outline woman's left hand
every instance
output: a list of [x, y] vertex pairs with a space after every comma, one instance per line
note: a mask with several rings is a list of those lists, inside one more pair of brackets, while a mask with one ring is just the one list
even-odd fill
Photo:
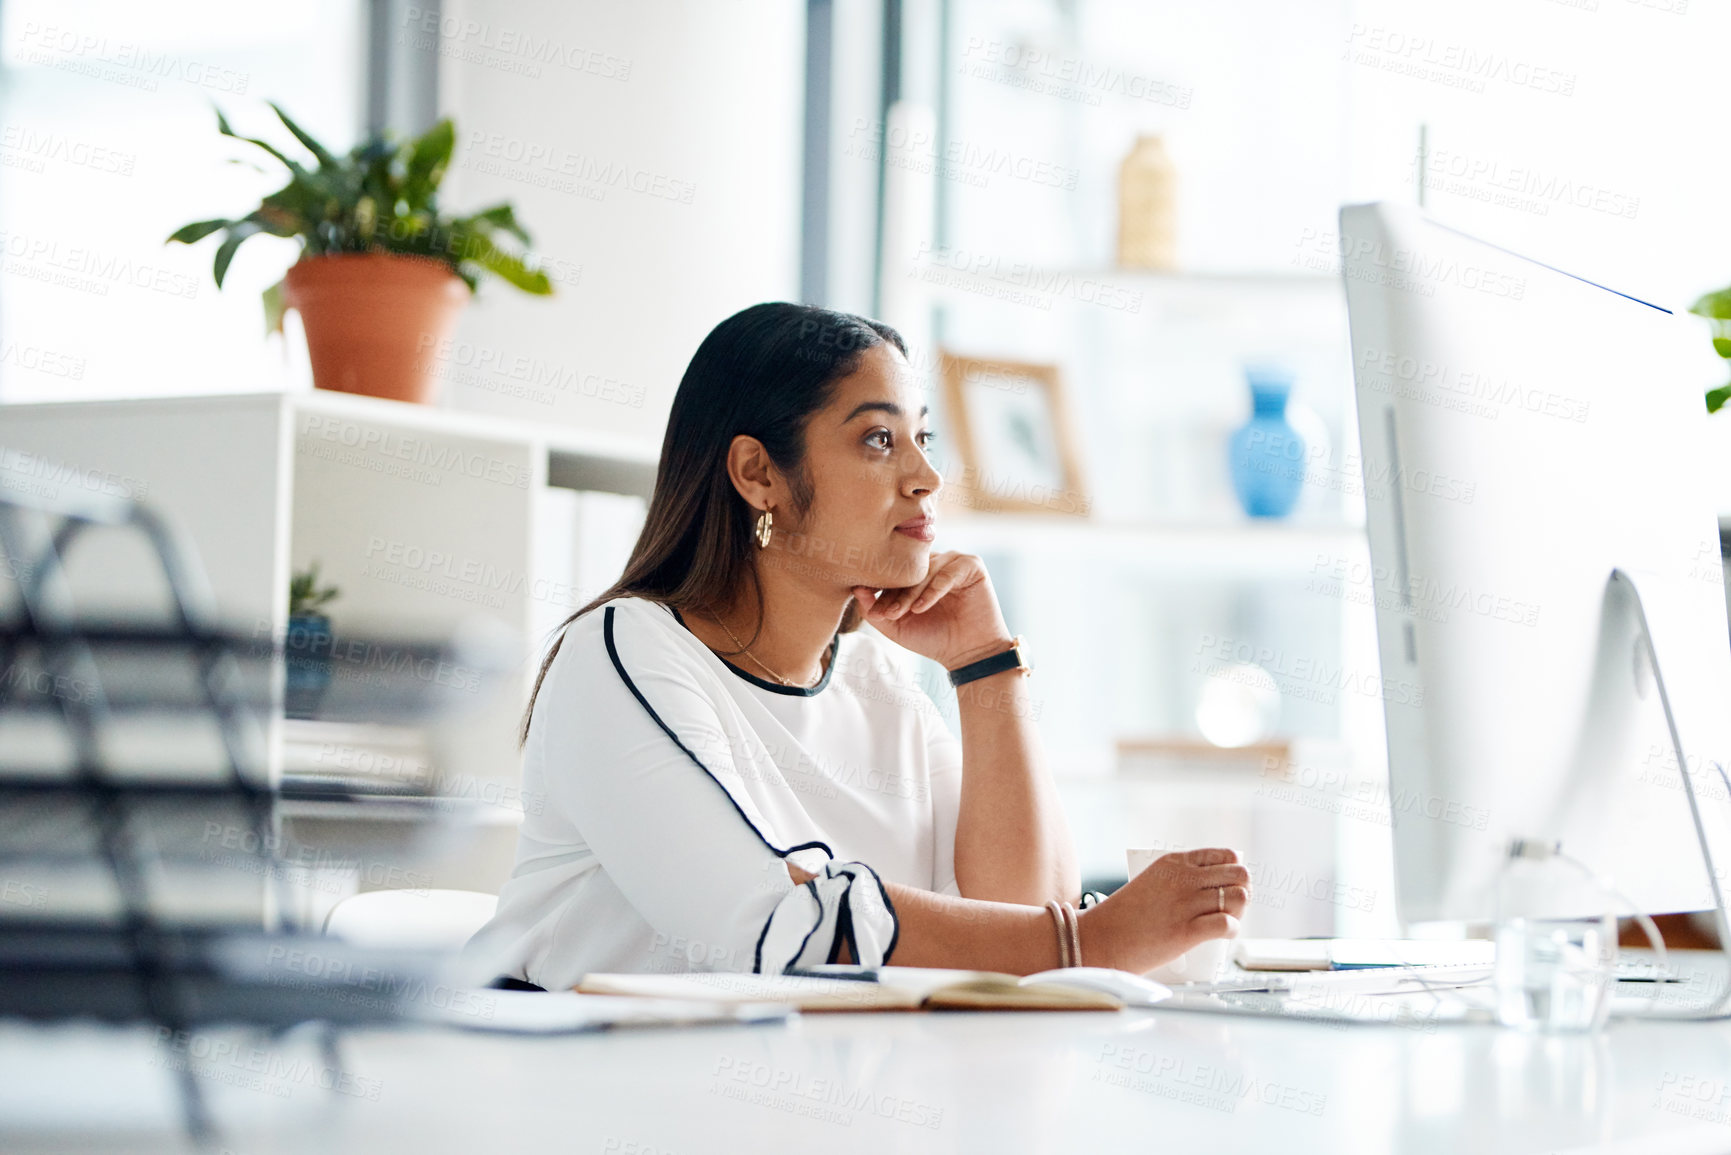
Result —
[[949, 670], [1006, 650], [1012, 641], [983, 563], [977, 556], [955, 552], [934, 553], [924, 580], [906, 588], [876, 591], [862, 585], [852, 589], [868, 622], [888, 639], [917, 654], [935, 661]]

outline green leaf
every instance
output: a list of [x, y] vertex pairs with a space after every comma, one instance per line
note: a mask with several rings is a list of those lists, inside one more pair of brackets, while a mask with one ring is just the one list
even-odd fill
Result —
[[380, 134], [356, 146], [349, 155], [349, 165], [344, 167], [360, 170], [369, 168], [381, 161], [387, 163], [396, 155], [397, 147], [385, 136]]
[[220, 289], [229, 266], [240, 244], [252, 236], [264, 230], [264, 226], [258, 221], [247, 219], [235, 223], [225, 240], [216, 252], [214, 270], [216, 285]]
[[279, 281], [262, 291], [261, 298], [265, 314], [267, 336], [272, 333], [283, 334], [283, 319], [287, 308], [284, 296], [283, 281]]
[[286, 238], [291, 237], [302, 231], [305, 226], [305, 220], [298, 214], [286, 211], [269, 203], [265, 203], [248, 218], [260, 223], [264, 231], [272, 235]]
[[330, 198], [328, 189], [315, 181], [304, 181], [296, 179], [262, 199], [259, 209], [252, 215], [257, 219], [267, 222], [276, 235], [291, 236], [297, 234], [310, 235], [317, 221], [321, 219]]
[[1731, 359], [1731, 338], [1715, 336], [1712, 340], [1714, 348], [1717, 354], [1726, 359]]
[[353, 213], [356, 233], [363, 244], [371, 243], [377, 223], [376, 203], [371, 196], [363, 196], [356, 202]]
[[291, 617], [316, 611], [339, 596], [339, 587], [319, 585], [319, 563], [314, 561], [306, 570], [291, 574], [289, 610]]
[[459, 226], [452, 231], [452, 251], [459, 255], [459, 260], [471, 262], [522, 290], [537, 295], [549, 295], [553, 292], [551, 283], [543, 271], [529, 268], [519, 257], [498, 248], [485, 236]]
[[433, 253], [437, 238], [434, 231], [436, 223], [433, 215], [424, 211], [405, 215], [396, 215], [391, 219], [382, 243], [392, 251], [421, 254]]
[[487, 225], [506, 231], [527, 245], [532, 243], [529, 233], [516, 221], [512, 205], [505, 203], [480, 211], [456, 223], [472, 226]]
[[1716, 412], [1731, 400], [1731, 383], [1706, 392], [1705, 398], [1709, 414]]
[[277, 159], [297, 175], [305, 175], [304, 168], [267, 142], [260, 139], [241, 136], [233, 131], [219, 108], [217, 112], [220, 132], [224, 135], [252, 144], [262, 149]]
[[411, 210], [425, 207], [440, 183], [453, 154], [455, 141], [454, 124], [450, 118], [443, 118], [410, 145], [406, 162], [406, 173], [402, 189], [404, 197], [408, 200]]
[[236, 223], [226, 219], [213, 219], [192, 223], [184, 226], [171, 235], [165, 243], [179, 242], [186, 244], [192, 244], [223, 228], [231, 227]]
[[1691, 305], [1689, 311], [1704, 317], [1719, 319], [1731, 319], [1731, 287], [1702, 295]]
[[321, 167], [337, 167], [339, 161], [328, 150], [296, 124], [282, 108], [273, 102], [267, 102], [282, 122], [295, 137], [318, 161]]

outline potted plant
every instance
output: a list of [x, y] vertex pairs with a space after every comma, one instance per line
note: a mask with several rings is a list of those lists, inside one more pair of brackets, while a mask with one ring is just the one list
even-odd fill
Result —
[[[1702, 295], [1690, 308], [1690, 312], [1708, 319], [1711, 326], [1713, 344], [1716, 352], [1723, 358], [1731, 361], [1731, 287]], [[1716, 412], [1731, 399], [1731, 383], [1708, 391], [1705, 396], [1708, 412]]]
[[220, 231], [226, 235], [215, 253], [214, 274], [219, 289], [239, 244], [258, 233], [301, 239], [301, 256], [280, 282], [264, 292], [267, 329], [280, 332], [283, 310], [293, 307], [302, 315], [316, 387], [424, 403], [431, 395], [436, 359], [427, 352], [442, 346], [483, 273], [490, 273], [531, 294], [547, 295], [553, 291], [545, 273], [526, 262], [524, 252], [531, 240], [506, 203], [462, 217], [445, 216], [437, 207], [436, 194], [454, 150], [453, 121], [444, 118], [418, 138], [399, 144], [384, 134], [372, 138], [337, 157], [297, 125], [280, 107], [270, 104], [283, 125], [317, 163], [309, 168], [262, 139], [238, 136], [218, 110], [218, 131], [258, 147], [288, 168], [289, 181], [244, 218], [201, 220], [178, 229], [168, 241], [191, 244]]
[[319, 704], [331, 680], [332, 639], [329, 617], [321, 610], [338, 597], [340, 592], [335, 586], [320, 586], [319, 565], [315, 560], [303, 571], [292, 573], [289, 594], [289, 615], [285, 641], [286, 666], [285, 687], [285, 715], [291, 718], [310, 718], [316, 716]]

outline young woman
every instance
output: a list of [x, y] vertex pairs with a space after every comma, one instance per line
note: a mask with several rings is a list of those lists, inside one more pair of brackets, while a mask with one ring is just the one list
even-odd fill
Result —
[[[712, 970], [770, 973], [832, 961], [987, 969], [1022, 974], [1058, 966], [1066, 943], [1079, 940], [1082, 964], [1146, 971], [1205, 940], [1233, 934], [1247, 899], [1248, 873], [1229, 849], [1171, 855], [1077, 916], [1071, 938], [1060, 904], [1078, 901], [1078, 875], [1067, 829], [1032, 726], [1027, 671], [978, 557], [934, 550], [939, 475], [927, 458], [930, 415], [898, 334], [878, 322], [811, 307], [763, 303], [721, 322], [696, 351], [672, 405], [648, 519], [620, 582], [570, 618], [542, 669], [524, 722], [526, 811], [515, 865], [494, 918], [471, 945], [507, 975], [551, 989], [570, 987], [587, 971]], [[959, 744], [912, 679], [907, 651], [936, 661], [958, 680]]]

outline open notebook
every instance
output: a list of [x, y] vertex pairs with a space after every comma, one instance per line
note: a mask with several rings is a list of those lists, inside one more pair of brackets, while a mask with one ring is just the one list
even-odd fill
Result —
[[1022, 977], [996, 972], [887, 966], [859, 977], [839, 978], [706, 972], [673, 974], [588, 974], [575, 987], [580, 993], [783, 1004], [808, 1012], [951, 1010], [1116, 1010], [1128, 1005], [1151, 1005], [1171, 993], [1165, 988], [1136, 980], [1127, 985], [1107, 972], [1094, 976], [1082, 973], [1096, 968], [1071, 968], [1070, 973], [1046, 972]]

